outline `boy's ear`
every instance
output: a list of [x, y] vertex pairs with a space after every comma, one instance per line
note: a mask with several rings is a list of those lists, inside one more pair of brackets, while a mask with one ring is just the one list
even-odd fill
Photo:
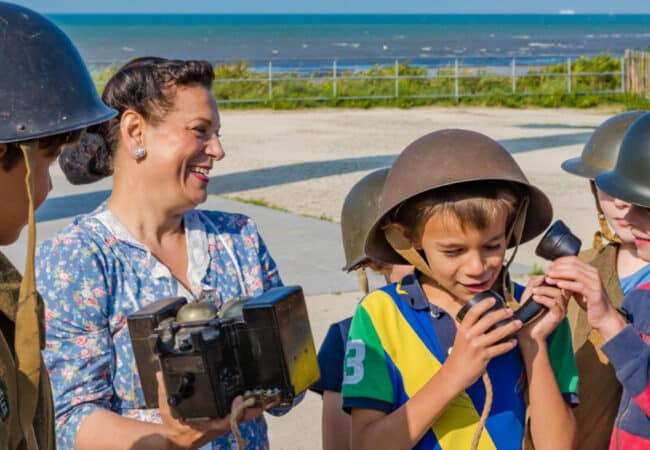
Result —
[[416, 250], [422, 250], [421, 240], [414, 237], [412, 231], [403, 226], [402, 224], [393, 222], [390, 226], [400, 231], [401, 234], [410, 241], [412, 245]]

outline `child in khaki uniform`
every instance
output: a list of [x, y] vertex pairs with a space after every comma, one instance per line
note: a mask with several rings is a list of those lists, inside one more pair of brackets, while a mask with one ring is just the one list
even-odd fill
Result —
[[40, 353], [44, 340], [43, 302], [36, 292], [33, 261], [35, 238], [34, 211], [45, 199], [51, 188], [49, 167], [56, 159], [63, 145], [77, 140], [85, 127], [108, 120], [117, 113], [101, 103], [89, 74], [74, 46], [64, 33], [48, 20], [31, 10], [0, 1], [0, 66], [2, 70], [0, 77], [0, 196], [3, 206], [0, 222], [0, 245], [8, 245], [16, 241], [25, 225], [29, 223], [27, 263], [22, 277], [5, 256], [0, 253], [0, 450], [12, 449], [43, 450], [54, 449], [54, 418], [49, 380]]
[[[594, 177], [614, 168], [624, 134], [633, 122], [644, 113], [639, 111], [632, 111], [613, 116], [599, 126], [585, 146], [581, 156], [567, 160], [561, 166], [566, 172], [588, 179], [595, 198], [600, 230], [595, 234], [592, 248], [584, 251], [579, 255], [581, 259], [596, 268], [605, 285], [608, 296], [616, 307], [620, 306], [624, 296], [640, 284], [650, 281], [650, 265], [638, 255], [630, 225], [625, 218], [630, 208], [630, 204], [611, 196], [597, 187], [594, 181]], [[571, 326], [574, 347], [580, 378], [580, 403], [574, 410], [578, 428], [578, 448], [582, 450], [603, 449], [607, 448], [621, 396], [622, 388], [616, 377], [614, 369], [600, 349], [604, 339], [588, 323], [586, 312], [575, 302], [570, 302], [567, 315]], [[610, 231], [610, 225], [615, 234]]]
[[[612, 364], [623, 390], [609, 445], [610, 450], [638, 450], [650, 448], [650, 283], [643, 283], [627, 294], [618, 308], [609, 296], [598, 270], [576, 257], [566, 257], [555, 260], [547, 270], [547, 280], [573, 293], [576, 300], [585, 311], [588, 324], [600, 336], [603, 343], [599, 348]], [[646, 113], [637, 119], [625, 133], [614, 169], [596, 176], [595, 181], [598, 188], [631, 205], [625, 217], [631, 228], [638, 254], [643, 260], [650, 262], [650, 184], [648, 176], [650, 172], [650, 114]]]

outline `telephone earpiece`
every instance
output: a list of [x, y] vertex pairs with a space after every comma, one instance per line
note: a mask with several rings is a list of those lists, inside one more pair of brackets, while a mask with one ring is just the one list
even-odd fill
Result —
[[[561, 220], [556, 220], [542, 238], [536, 248], [535, 253], [539, 256], [547, 260], [551, 261], [564, 256], [575, 256], [580, 252], [581, 242]], [[525, 324], [533, 320], [547, 311], [546, 307], [534, 301], [532, 296], [522, 302], [520, 307], [515, 311], [512, 320], [519, 319]], [[495, 304], [488, 312], [506, 307], [506, 304], [501, 295], [491, 289], [480, 293], [471, 298], [461, 309], [456, 316], [456, 320], [461, 323], [469, 309], [484, 299], [492, 297], [498, 301]], [[497, 323], [494, 327], [499, 327], [509, 322], [509, 320]]]

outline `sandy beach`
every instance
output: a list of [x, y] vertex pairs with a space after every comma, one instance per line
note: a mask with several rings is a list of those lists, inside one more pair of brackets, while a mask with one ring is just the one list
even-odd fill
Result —
[[[325, 218], [338, 222], [341, 204], [350, 187], [365, 174], [377, 168], [388, 166], [405, 145], [423, 134], [443, 128], [465, 128], [485, 133], [501, 142], [513, 155], [531, 181], [545, 191], [552, 200], [555, 218], [562, 218], [583, 241], [583, 246], [590, 246], [592, 234], [597, 225], [593, 200], [586, 180], [564, 173], [560, 167], [561, 161], [579, 154], [595, 127], [617, 111], [606, 110], [450, 108], [417, 108], [408, 110], [394, 109], [353, 110], [327, 109], [292, 111], [222, 111], [222, 140], [228, 156], [216, 166], [216, 178], [211, 188], [215, 194], [252, 201], [287, 210], [291, 213]], [[283, 418], [269, 418], [271, 446], [275, 450], [302, 449], [320, 449], [320, 398], [310, 392], [301, 405]], [[308, 299], [311, 323], [317, 347], [321, 343], [329, 324], [352, 314], [359, 292], [347, 292], [340, 294], [313, 296]], [[546, 263], [534, 256], [535, 241], [521, 247], [516, 262], [531, 267], [536, 264], [543, 267]]]

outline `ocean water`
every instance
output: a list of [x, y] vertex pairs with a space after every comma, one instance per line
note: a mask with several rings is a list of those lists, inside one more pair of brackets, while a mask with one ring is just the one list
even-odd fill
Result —
[[435, 66], [447, 65], [457, 57], [467, 64], [504, 65], [514, 57], [520, 65], [533, 65], [563, 61], [568, 57], [606, 53], [621, 57], [626, 49], [647, 49], [650, 45], [650, 15], [307, 15], [303, 14], [255, 15], [224, 15], [132, 14], [126, 15], [90, 14], [60, 14], [49, 16], [75, 41], [88, 65], [93, 68], [124, 62], [137, 56], [152, 55], [174, 58], [199, 58], [215, 63], [245, 60], [260, 70], [271, 61], [275, 69], [285, 67], [301, 70], [314, 70], [330, 67], [335, 58], [339, 67], [363, 67], [379, 62], [397, 59]]

